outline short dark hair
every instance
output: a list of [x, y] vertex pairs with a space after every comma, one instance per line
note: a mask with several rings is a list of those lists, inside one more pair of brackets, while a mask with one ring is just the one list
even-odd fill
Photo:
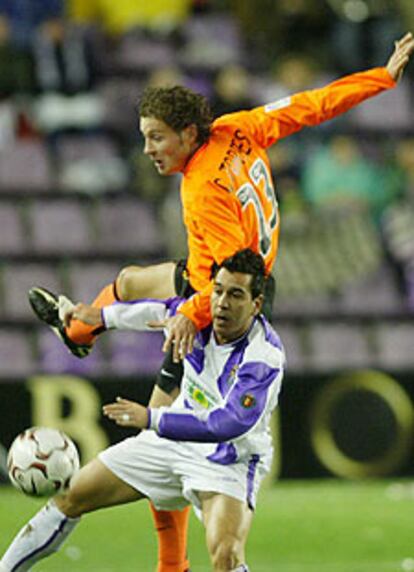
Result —
[[206, 98], [202, 95], [182, 86], [164, 87], [153, 87], [149, 86], [144, 91], [138, 103], [138, 112], [141, 117], [153, 117], [161, 120], [178, 133], [191, 124], [195, 124], [198, 131], [198, 142], [202, 144], [206, 142], [209, 138], [211, 125], [213, 118], [209, 103]]
[[238, 251], [233, 255], [225, 259], [221, 264], [216, 266], [213, 275], [214, 277], [220, 269], [224, 268], [230, 272], [238, 272], [251, 275], [252, 277], [250, 284], [250, 288], [253, 299], [264, 293], [266, 278], [266, 270], [264, 260], [260, 254], [256, 253], [250, 249], [245, 249]]

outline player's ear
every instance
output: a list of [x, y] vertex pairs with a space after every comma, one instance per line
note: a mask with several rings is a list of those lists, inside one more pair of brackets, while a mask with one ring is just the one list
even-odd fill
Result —
[[198, 138], [198, 127], [193, 123], [183, 129], [183, 133], [184, 133], [187, 140], [191, 145], [197, 142]]
[[254, 315], [256, 316], [261, 312], [264, 300], [264, 296], [262, 293], [255, 298], [253, 299], [254, 311]]

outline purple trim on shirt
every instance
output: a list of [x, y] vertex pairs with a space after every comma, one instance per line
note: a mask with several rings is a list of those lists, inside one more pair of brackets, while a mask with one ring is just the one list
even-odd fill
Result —
[[263, 317], [265, 316], [260, 316], [260, 320], [264, 330], [265, 336], [265, 340], [273, 346], [283, 351], [283, 345], [281, 341], [279, 336], [268, 321]]
[[172, 410], [163, 412], [160, 419], [158, 433], [161, 437], [165, 437], [174, 440], [184, 440], [196, 442], [223, 442], [236, 438], [250, 430], [260, 418], [265, 408], [267, 401], [268, 389], [279, 373], [279, 369], [273, 368], [261, 362], [247, 363], [239, 369], [237, 380], [227, 395], [227, 399], [223, 406], [212, 410], [206, 417], [204, 412], [176, 413]]
[[212, 331], [212, 324], [210, 324], [198, 333], [196, 337], [200, 342], [203, 348], [206, 346], [209, 341], [211, 337]]
[[204, 366], [205, 354], [204, 350], [200, 348], [194, 347], [193, 351], [189, 355], [188, 353], [185, 359], [189, 362], [197, 374], [201, 374], [203, 370]]
[[167, 299], [163, 300], [163, 302], [165, 305], [168, 311], [170, 316], [174, 316], [177, 312], [178, 307], [187, 299], [181, 297], [175, 296], [176, 297], [171, 297]]
[[231, 386], [228, 382], [231, 380], [231, 376], [233, 368], [240, 363], [243, 357], [246, 348], [248, 344], [248, 340], [247, 336], [236, 344], [232, 352], [225, 365], [221, 374], [217, 380], [218, 387], [222, 397], [225, 397], [229, 390]]
[[101, 308], [100, 313], [101, 317], [101, 321], [103, 325], [104, 328], [107, 329], [108, 329], [107, 326], [105, 319], [104, 312], [104, 308]]
[[213, 453], [206, 458], [211, 461], [219, 464], [224, 465], [234, 464], [237, 460], [237, 452], [235, 446], [231, 443], [219, 443]]
[[147, 411], [148, 419], [146, 429], [152, 428], [151, 427], [151, 417], [152, 419], [151, 408], [149, 407], [147, 407]]
[[11, 572], [18, 571], [19, 567], [26, 562], [31, 558], [46, 549], [49, 545], [53, 543], [53, 542], [59, 534], [61, 534], [65, 525], [68, 521], [68, 518], [63, 518], [59, 526], [46, 541], [44, 544], [38, 547], [28, 554], [15, 564], [11, 570]]
[[204, 368], [204, 362], [205, 356], [204, 349], [209, 341], [211, 334], [211, 326], [209, 326], [204, 329], [196, 334], [193, 351], [189, 354], [187, 354], [186, 359], [192, 366], [196, 373], [200, 374]]
[[254, 479], [256, 475], [257, 465], [260, 460], [260, 456], [256, 454], [253, 454], [250, 460], [248, 465], [247, 480], [247, 501], [248, 507], [252, 510], [254, 510], [253, 498], [254, 488]]

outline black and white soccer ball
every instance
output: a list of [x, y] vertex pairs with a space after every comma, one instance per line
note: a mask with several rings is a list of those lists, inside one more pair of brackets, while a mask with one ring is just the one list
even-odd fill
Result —
[[24, 493], [31, 496], [47, 497], [63, 491], [68, 487], [72, 477], [79, 469], [80, 464], [78, 451], [72, 440], [63, 432], [57, 429], [42, 427], [32, 427], [24, 431], [17, 436], [10, 447], [7, 460], [9, 476], [12, 483], [15, 487]]

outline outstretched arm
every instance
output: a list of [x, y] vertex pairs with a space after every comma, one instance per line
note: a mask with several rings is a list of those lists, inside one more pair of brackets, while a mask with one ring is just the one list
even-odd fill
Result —
[[396, 41], [393, 53], [387, 62], [386, 69], [395, 81], [399, 81], [401, 78], [405, 68], [409, 61], [410, 57], [414, 50], [414, 40], [413, 35], [411, 32], [403, 36], [400, 40]]

